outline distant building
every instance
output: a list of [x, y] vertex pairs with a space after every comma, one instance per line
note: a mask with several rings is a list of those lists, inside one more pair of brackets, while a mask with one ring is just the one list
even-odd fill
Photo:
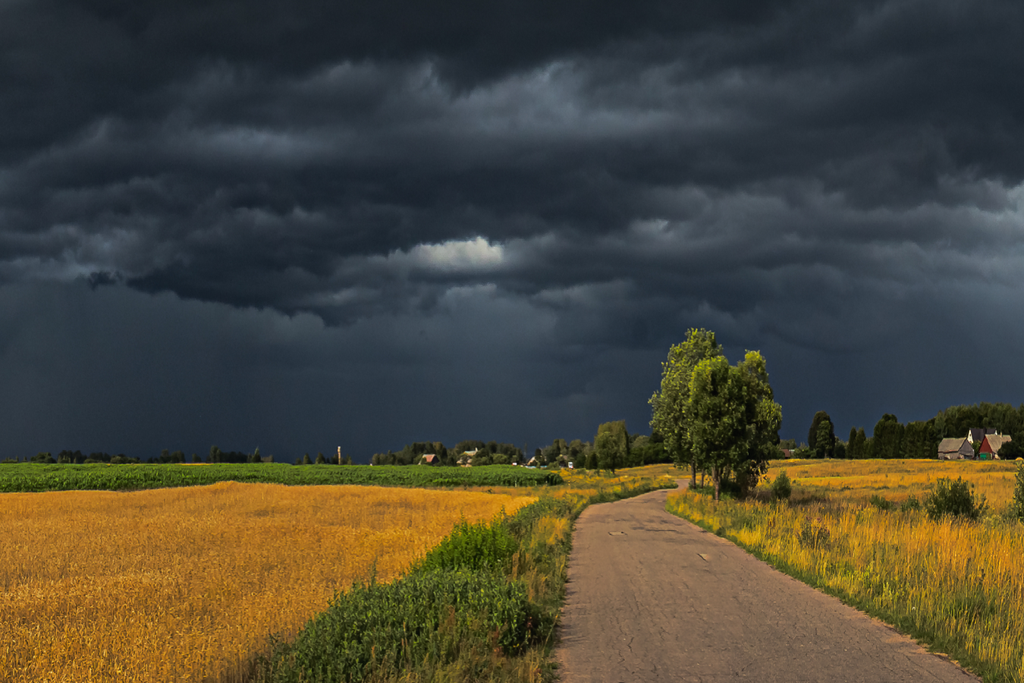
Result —
[[983, 441], [986, 435], [995, 434], [999, 434], [994, 428], [970, 428], [967, 438], [973, 443], [979, 442]]
[[984, 438], [978, 452], [979, 459], [999, 459], [998, 453], [1001, 447], [1013, 439], [1008, 435], [988, 434]]
[[420, 464], [431, 465], [440, 465], [440, 460], [436, 454], [425, 454], [421, 456]]
[[967, 459], [975, 459], [975, 453], [972, 444], [968, 438], [944, 438], [940, 443], [938, 447], [938, 459], [952, 460]]
[[458, 466], [463, 467], [470, 467], [473, 455], [477, 452], [475, 450], [471, 453], [469, 452], [465, 452], [458, 458], [457, 462]]

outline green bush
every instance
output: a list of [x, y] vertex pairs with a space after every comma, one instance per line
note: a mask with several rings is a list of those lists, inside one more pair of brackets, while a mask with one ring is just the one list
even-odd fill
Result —
[[337, 595], [327, 610], [315, 616], [291, 643], [278, 643], [262, 668], [256, 680], [277, 683], [358, 681], [418, 667], [430, 667], [458, 659], [463, 648], [482, 647], [498, 648], [506, 655], [514, 654], [531, 642], [538, 618], [528, 600], [525, 585], [498, 574], [459, 570], [452, 572], [427, 572], [415, 573], [392, 583], [354, 586], [348, 593]]
[[877, 494], [873, 494], [868, 500], [869, 504], [881, 510], [886, 511], [892, 510], [896, 507], [894, 503]]
[[972, 485], [959, 477], [956, 481], [946, 478], [939, 478], [924, 501], [924, 507], [930, 519], [937, 520], [945, 516], [954, 516], [974, 520], [979, 519], [985, 511], [987, 507], [984, 496], [976, 499], [972, 490]]
[[792, 484], [786, 472], [782, 471], [777, 476], [771, 484], [771, 493], [773, 500], [788, 500], [792, 492]]
[[1013, 518], [1024, 522], [1024, 463], [1018, 463], [1016, 472], [1014, 497], [1010, 504], [1008, 511], [1008, 515]]
[[921, 504], [916, 496], [910, 495], [904, 502], [900, 504], [899, 509], [900, 512], [904, 512], [917, 511], [921, 509]]
[[490, 523], [470, 524], [463, 519], [442, 542], [428, 553], [419, 566], [420, 571], [436, 571], [466, 569], [473, 570], [506, 570], [517, 547], [517, 541], [508, 528], [501, 520]]

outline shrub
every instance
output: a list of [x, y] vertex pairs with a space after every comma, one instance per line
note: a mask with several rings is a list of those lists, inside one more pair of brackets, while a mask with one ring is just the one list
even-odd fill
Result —
[[771, 484], [771, 492], [773, 500], [788, 500], [792, 492], [792, 484], [786, 472], [782, 471]]
[[315, 616], [292, 643], [280, 643], [264, 662], [259, 680], [286, 683], [298, 683], [311, 680], [350, 681], [375, 680], [417, 665], [435, 665], [458, 658], [460, 650], [478, 644], [480, 632], [486, 634], [485, 645], [507, 654], [515, 654], [532, 641], [539, 616], [528, 600], [525, 585], [496, 574], [457, 571], [416, 573], [389, 584], [356, 585], [348, 592], [337, 596], [327, 610]]
[[889, 511], [895, 509], [895, 503], [894, 503], [879, 495], [875, 494], [869, 498], [869, 504], [883, 511]]
[[899, 507], [899, 511], [902, 512], [917, 511], [921, 509], [921, 504], [917, 497], [911, 494]]
[[955, 516], [975, 520], [979, 519], [986, 509], [985, 496], [975, 499], [972, 485], [958, 477], [956, 481], [946, 478], [939, 478], [924, 501], [924, 507], [930, 519], [937, 520], [945, 516]]
[[467, 569], [473, 570], [496, 569], [505, 569], [517, 548], [517, 541], [504, 523], [497, 521], [490, 524], [470, 524], [464, 520], [457, 524], [452, 533], [426, 555], [419, 568], [422, 571]]
[[1024, 522], [1024, 462], [1017, 465], [1014, 496], [1009, 506], [1008, 513], [1010, 517]]
[[810, 459], [815, 457], [815, 451], [803, 444], [792, 451], [792, 458], [797, 459]]

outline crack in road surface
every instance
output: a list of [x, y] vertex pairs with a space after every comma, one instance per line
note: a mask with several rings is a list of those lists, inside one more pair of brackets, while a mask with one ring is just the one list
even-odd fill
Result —
[[779, 572], [730, 543], [664, 511], [666, 490], [623, 501], [590, 506], [577, 521], [569, 567], [559, 644], [555, 651], [562, 683], [623, 683], [669, 681], [716, 683], [720, 681], [914, 683], [920, 682], [965, 683], [980, 680], [874, 619]]

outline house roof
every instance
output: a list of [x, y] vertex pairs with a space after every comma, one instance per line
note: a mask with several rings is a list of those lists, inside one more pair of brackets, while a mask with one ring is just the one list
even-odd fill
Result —
[[999, 435], [991, 434], [986, 436], [980, 448], [980, 451], [994, 453], [998, 454], [1000, 448], [1006, 443], [1012, 441], [1011, 437], [1008, 435]]
[[996, 430], [993, 428], [983, 428], [975, 427], [969, 429], [969, 437], [972, 442], [981, 441], [984, 439], [986, 435], [995, 434]]
[[938, 453], [947, 453], [958, 452], [963, 445], [967, 442], [967, 438], [943, 438], [938, 447]]
[[435, 454], [424, 454], [422, 457], [423, 461], [430, 464], [436, 463], [439, 457]]

